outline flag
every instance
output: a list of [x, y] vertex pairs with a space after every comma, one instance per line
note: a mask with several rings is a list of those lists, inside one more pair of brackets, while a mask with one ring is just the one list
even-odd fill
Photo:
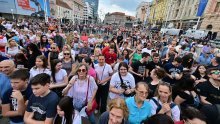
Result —
[[208, 2], [208, 0], [200, 0], [199, 6], [198, 7], [197, 16], [202, 16], [203, 13], [205, 9]]

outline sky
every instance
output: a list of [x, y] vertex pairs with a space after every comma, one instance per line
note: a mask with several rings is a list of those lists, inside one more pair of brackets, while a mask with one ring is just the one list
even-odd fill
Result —
[[124, 12], [126, 15], [135, 16], [136, 10], [136, 9], [141, 2], [144, 1], [150, 2], [153, 0], [99, 0], [99, 8], [98, 12], [100, 17], [101, 17], [102, 21], [104, 19], [104, 15], [109, 12], [111, 13], [112, 12]]

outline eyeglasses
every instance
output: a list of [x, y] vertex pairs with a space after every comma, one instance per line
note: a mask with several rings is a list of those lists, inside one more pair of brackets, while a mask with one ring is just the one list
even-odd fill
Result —
[[140, 94], [141, 95], [146, 95], [147, 97], [148, 92], [141, 91], [137, 90]]
[[64, 53], [64, 55], [70, 55], [70, 53]]
[[51, 47], [51, 49], [56, 49], [56, 47]]
[[78, 72], [86, 72], [86, 69], [78, 69]]
[[220, 71], [218, 70], [210, 73], [212, 74], [219, 75], [220, 73]]

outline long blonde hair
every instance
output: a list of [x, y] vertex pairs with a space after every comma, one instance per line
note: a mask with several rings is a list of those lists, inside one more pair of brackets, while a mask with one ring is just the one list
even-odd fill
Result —
[[8, 41], [6, 45], [7, 47], [11, 47], [10, 42], [10, 41], [14, 40], [16, 45], [14, 46], [19, 46], [15, 40], [16, 39], [11, 38], [9, 39], [8, 40]]

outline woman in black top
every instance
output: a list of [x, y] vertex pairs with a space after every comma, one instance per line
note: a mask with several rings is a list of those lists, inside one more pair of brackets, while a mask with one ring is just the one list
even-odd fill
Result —
[[52, 43], [54, 44], [51, 44], [50, 49], [51, 47], [51, 51], [49, 52], [48, 59], [48, 63], [49, 67], [50, 67], [52, 60], [57, 59], [58, 59], [59, 51], [58, 47], [56, 43]]
[[32, 43], [30, 43], [29, 45], [28, 43], [27, 50], [28, 66], [28, 69], [31, 69], [34, 65], [35, 67], [35, 61], [37, 56], [42, 55], [41, 51], [38, 49], [37, 45], [36, 45]]
[[152, 81], [148, 84], [149, 86], [150, 91], [148, 97], [149, 99], [153, 97], [157, 87], [163, 77], [165, 77], [165, 70], [161, 68], [156, 68], [151, 71], [150, 76], [152, 79]]
[[207, 77], [206, 70], [207, 70], [205, 66], [203, 65], [199, 65], [193, 74], [193, 77], [195, 81], [195, 85], [194, 83], [195, 86], [200, 83], [204, 82], [208, 80], [208, 75]]

